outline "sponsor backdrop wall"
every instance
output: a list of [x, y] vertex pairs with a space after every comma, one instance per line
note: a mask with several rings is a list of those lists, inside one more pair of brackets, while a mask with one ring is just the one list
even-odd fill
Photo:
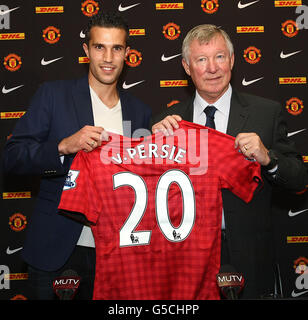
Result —
[[[279, 101], [283, 106], [290, 137], [297, 145], [306, 163], [308, 163], [308, 123], [307, 56], [308, 52], [307, 39], [308, 9], [306, 1], [242, 0], [105, 0], [26, 0], [5, 0], [0, 7], [0, 127], [1, 151], [19, 118], [27, 111], [29, 100], [43, 81], [78, 77], [87, 73], [88, 63], [82, 48], [84, 27], [91, 16], [102, 10], [120, 10], [129, 23], [131, 36], [131, 49], [120, 84], [150, 105], [155, 113], [187, 97], [192, 91], [191, 80], [186, 77], [181, 65], [181, 44], [187, 31], [197, 24], [212, 23], [223, 27], [230, 35], [234, 43], [236, 54], [232, 85], [240, 90]], [[27, 291], [25, 287], [27, 276], [25, 265], [19, 256], [36, 197], [39, 181], [38, 177], [8, 177], [1, 172], [0, 253], [0, 299], [27, 299]], [[308, 242], [308, 191], [297, 195], [275, 194], [276, 205], [274, 209], [276, 249], [284, 298], [302, 299], [308, 297]]]

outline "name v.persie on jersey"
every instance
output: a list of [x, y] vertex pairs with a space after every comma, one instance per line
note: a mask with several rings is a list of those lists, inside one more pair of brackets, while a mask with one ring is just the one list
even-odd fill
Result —
[[[182, 129], [178, 129], [174, 134], [167, 137], [160, 133], [145, 137], [143, 141], [136, 145], [132, 146], [132, 140], [126, 138], [122, 136], [111, 134], [111, 140], [102, 146], [100, 158], [103, 164], [108, 164], [112, 163], [119, 164], [129, 164], [133, 163], [138, 164], [170, 164], [174, 163], [181, 164], [185, 164], [188, 162], [194, 166], [191, 169], [191, 173], [198, 168], [198, 174], [202, 174], [206, 173], [208, 165], [208, 129], [202, 129], [197, 131], [194, 129], [187, 130], [186, 132]], [[200, 142], [196, 144], [196, 138]]]

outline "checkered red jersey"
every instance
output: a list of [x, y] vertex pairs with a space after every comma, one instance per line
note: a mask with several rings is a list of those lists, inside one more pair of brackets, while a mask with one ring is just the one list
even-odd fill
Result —
[[63, 212], [71, 211], [83, 214], [91, 224], [96, 246], [96, 272], [93, 299], [154, 300], [166, 300], [219, 299], [219, 291], [216, 282], [216, 277], [220, 267], [220, 257], [222, 206], [221, 188], [226, 188], [248, 203], [261, 180], [259, 163], [247, 160], [234, 146], [234, 138], [214, 130], [181, 120], [179, 129], [175, 131], [173, 136], [166, 137], [160, 133], [140, 139], [131, 139], [111, 133], [111, 140], [89, 153], [79, 152], [76, 156], [67, 177], [59, 208]]

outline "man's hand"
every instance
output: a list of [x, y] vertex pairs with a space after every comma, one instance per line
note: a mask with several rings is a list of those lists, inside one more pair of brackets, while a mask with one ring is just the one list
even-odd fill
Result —
[[263, 166], [269, 165], [270, 159], [268, 155], [268, 150], [263, 144], [259, 136], [255, 133], [241, 133], [236, 136], [235, 141], [235, 148], [239, 148], [244, 155], [249, 159], [254, 159]]
[[178, 115], [169, 115], [159, 122], [153, 125], [152, 128], [152, 133], [162, 132], [167, 136], [172, 135], [174, 129], [178, 129], [179, 127], [178, 122], [182, 120], [182, 118]]
[[64, 139], [60, 142], [58, 146], [59, 154], [62, 155], [72, 154], [76, 153], [81, 150], [86, 151], [84, 152], [89, 152], [96, 148], [96, 147], [101, 146], [101, 141], [108, 141], [108, 133], [101, 127], [90, 126], [86, 125], [76, 133]]

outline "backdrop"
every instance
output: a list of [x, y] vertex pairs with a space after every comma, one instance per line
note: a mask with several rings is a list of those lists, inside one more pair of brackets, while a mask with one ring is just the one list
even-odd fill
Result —
[[[1, 116], [0, 125], [1, 151], [19, 118], [27, 111], [29, 100], [43, 81], [79, 77], [87, 73], [88, 63], [82, 48], [84, 27], [91, 16], [102, 10], [119, 10], [129, 23], [131, 36], [131, 51], [119, 84], [149, 104], [156, 113], [176, 102], [185, 99], [193, 89], [190, 80], [185, 74], [181, 65], [181, 45], [186, 32], [197, 24], [212, 23], [220, 26], [228, 32], [234, 43], [236, 57], [232, 81], [232, 85], [239, 90], [279, 101], [283, 107], [290, 137], [296, 144], [308, 164], [308, 122], [307, 63], [308, 7], [304, 0], [294, 1], [254, 0], [184, 0], [177, 2], [173, 0], [57, 0], [4, 0], [4, 4], [0, 6], [0, 82]], [[7, 177], [1, 173], [0, 247], [0, 299], [27, 299], [25, 265], [19, 256], [36, 197], [39, 181], [38, 177]], [[276, 205], [274, 209], [276, 249], [284, 297], [299, 299], [308, 298], [308, 240], [308, 191], [298, 195], [280, 194], [275, 195]]]

